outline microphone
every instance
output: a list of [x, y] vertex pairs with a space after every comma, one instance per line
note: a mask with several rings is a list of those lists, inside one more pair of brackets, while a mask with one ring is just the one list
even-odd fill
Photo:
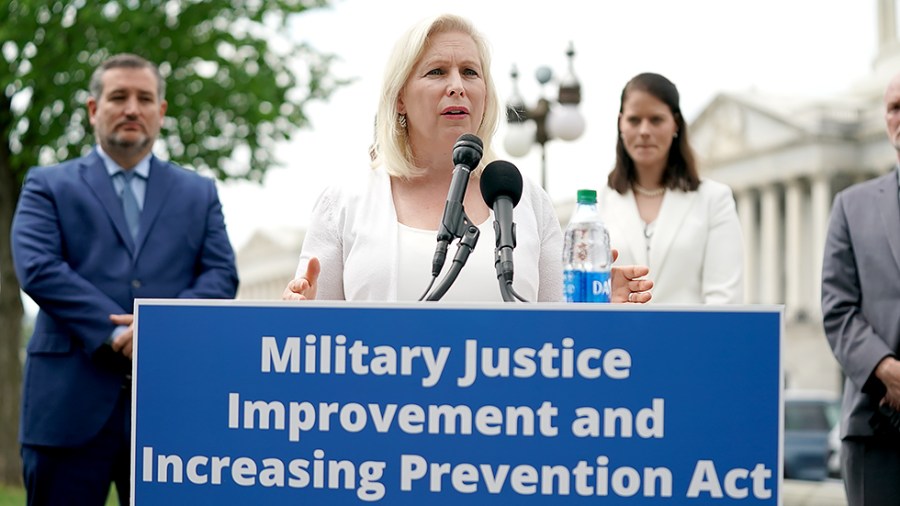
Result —
[[483, 144], [480, 138], [472, 134], [463, 134], [457, 140], [453, 148], [452, 156], [454, 167], [450, 186], [439, 230], [437, 236], [437, 245], [433, 261], [432, 276], [437, 277], [440, 273], [445, 261], [448, 245], [455, 238], [461, 238], [465, 233], [468, 220], [464, 211], [463, 202], [471, 172], [477, 167], [481, 160], [483, 152]]
[[492, 208], [495, 216], [494, 227], [496, 240], [495, 253], [495, 266], [502, 295], [505, 301], [512, 301], [515, 293], [511, 287], [513, 279], [513, 250], [516, 245], [515, 224], [513, 220], [513, 209], [518, 203], [522, 195], [523, 187], [523, 179], [517, 167], [510, 162], [498, 160], [490, 163], [485, 167], [481, 176], [480, 187], [485, 203]]

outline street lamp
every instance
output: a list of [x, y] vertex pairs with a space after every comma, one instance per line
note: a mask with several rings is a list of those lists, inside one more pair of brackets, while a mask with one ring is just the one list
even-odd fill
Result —
[[556, 138], [568, 141], [577, 140], [585, 131], [585, 120], [578, 108], [581, 99], [580, 84], [573, 71], [574, 48], [571, 42], [567, 51], [568, 63], [568, 73], [559, 83], [558, 103], [554, 104], [544, 96], [544, 86], [552, 80], [553, 74], [549, 67], [541, 66], [536, 70], [536, 78], [541, 86], [541, 97], [534, 108], [527, 107], [518, 89], [518, 72], [514, 64], [511, 73], [513, 84], [512, 94], [507, 103], [507, 116], [508, 128], [504, 143], [505, 150], [510, 156], [521, 157], [527, 155], [533, 144], [538, 143], [541, 148], [541, 186], [546, 190], [547, 186], [546, 151], [545, 144], [550, 140]]

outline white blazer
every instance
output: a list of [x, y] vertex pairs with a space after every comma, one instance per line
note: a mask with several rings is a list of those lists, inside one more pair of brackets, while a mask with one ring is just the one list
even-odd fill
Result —
[[648, 239], [631, 189], [623, 196], [605, 185], [598, 193], [598, 209], [608, 228], [612, 245], [619, 253], [616, 265], [647, 265], [650, 270], [648, 278], [654, 281], [651, 303], [678, 304], [729, 304], [743, 302], [743, 254], [742, 235], [732, 192], [729, 186], [703, 178], [697, 191], [689, 192], [668, 189], [665, 193], [659, 213], [652, 227], [653, 233]]
[[[310, 257], [318, 257], [321, 263], [317, 298], [321, 300], [397, 301], [399, 270], [399, 227], [393, 202], [390, 177], [381, 167], [368, 171], [368, 176], [326, 189], [316, 202], [303, 244], [295, 276], [304, 275]], [[555, 210], [546, 192], [526, 178], [521, 200], [514, 210], [517, 234], [515, 287], [524, 298], [533, 301], [559, 302], [563, 300], [562, 281], [562, 234]], [[494, 237], [481, 237], [477, 248], [493, 248]], [[451, 260], [456, 248], [451, 248], [447, 259]], [[428, 279], [423, 276], [423, 289]], [[479, 183], [474, 179], [469, 185]]]

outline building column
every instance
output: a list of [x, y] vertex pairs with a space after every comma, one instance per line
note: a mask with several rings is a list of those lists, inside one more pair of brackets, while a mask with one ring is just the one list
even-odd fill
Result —
[[757, 194], [752, 190], [746, 189], [736, 194], [737, 209], [742, 231], [744, 255], [744, 270], [743, 274], [744, 286], [744, 302], [748, 304], [759, 302], [759, 280], [757, 268], [759, 257], [759, 250], [757, 242]]
[[803, 240], [802, 216], [803, 204], [803, 187], [801, 181], [794, 180], [786, 183], [785, 190], [785, 200], [784, 261], [785, 285], [785, 316], [787, 321], [793, 321], [797, 320], [798, 315], [806, 313], [807, 302], [803, 296], [805, 291], [803, 284], [804, 274], [808, 271], [804, 267], [806, 263], [803, 258]]
[[761, 189], [761, 208], [760, 235], [759, 239], [761, 247], [760, 264], [760, 275], [761, 285], [760, 302], [767, 304], [781, 304], [782, 270], [780, 239], [779, 187], [772, 185]]
[[811, 211], [812, 221], [811, 225], [812, 235], [812, 258], [810, 263], [813, 267], [811, 282], [812, 295], [811, 300], [816, 301], [810, 309], [818, 320], [821, 316], [821, 279], [823, 258], [832, 200], [830, 175], [816, 175], [811, 183]]
[[878, 42], [878, 46], [879, 53], [889, 50], [892, 45], [897, 42], [896, 11], [895, 0], [878, 0], [877, 4]]

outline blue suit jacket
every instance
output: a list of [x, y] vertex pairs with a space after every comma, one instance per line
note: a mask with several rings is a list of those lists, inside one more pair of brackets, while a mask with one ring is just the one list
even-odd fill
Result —
[[130, 371], [130, 361], [104, 345], [115, 327], [108, 315], [132, 313], [134, 298], [234, 298], [238, 283], [234, 254], [227, 233], [214, 181], [152, 156], [138, 238], [132, 241], [118, 195], [99, 155], [94, 151], [87, 156], [55, 166], [32, 168], [26, 178], [12, 225], [12, 251], [17, 275], [25, 292], [41, 307], [28, 345], [23, 385], [20, 442], [31, 445], [68, 446], [81, 445], [97, 434], [108, 419]]

